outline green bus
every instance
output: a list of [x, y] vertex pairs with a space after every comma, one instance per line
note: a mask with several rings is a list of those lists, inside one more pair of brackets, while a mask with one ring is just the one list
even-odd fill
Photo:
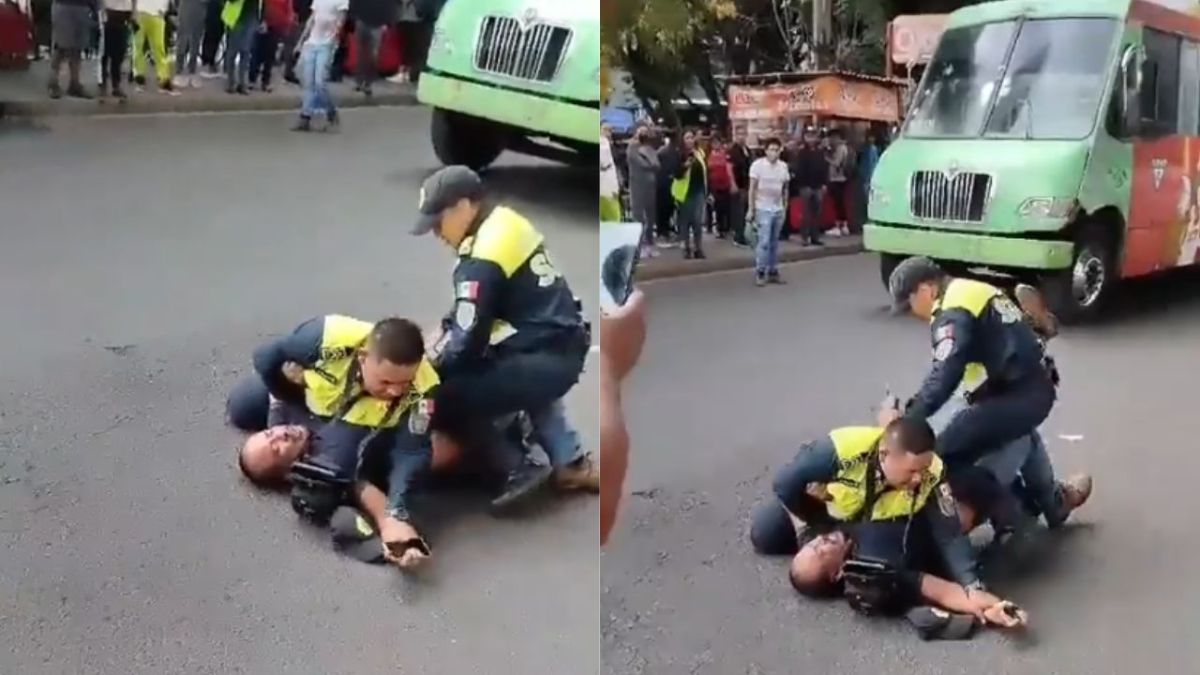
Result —
[[880, 253], [883, 279], [906, 256], [925, 255], [940, 261], [954, 274], [999, 274], [1037, 283], [1063, 320], [1078, 321], [1096, 316], [1118, 281], [1196, 263], [1200, 244], [1200, 37], [1200, 16], [1143, 0], [1007, 0], [968, 7], [953, 13], [911, 102], [899, 136], [885, 152], [871, 180], [864, 247]]
[[563, 162], [597, 161], [600, 118], [600, 27], [598, 2], [535, 0], [449, 0], [437, 19], [426, 66], [418, 85], [418, 100], [432, 108], [431, 136], [434, 152], [443, 164], [463, 164], [478, 170], [489, 166], [505, 149]]

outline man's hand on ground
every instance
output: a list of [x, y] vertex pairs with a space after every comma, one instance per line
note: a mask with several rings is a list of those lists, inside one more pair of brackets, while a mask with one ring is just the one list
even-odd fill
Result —
[[[986, 623], [1003, 628], [1018, 628], [1028, 625], [1028, 615], [1022, 610], [1018, 609], [1011, 603], [1006, 601], [1002, 601], [985, 610], [983, 618]], [[1008, 610], [1010, 607], [1014, 610], [1011, 615]]]
[[385, 559], [405, 570], [413, 570], [419, 567], [429, 559], [429, 555], [414, 547], [409, 547], [398, 557], [394, 554], [389, 546], [421, 538], [416, 529], [408, 523], [388, 516], [379, 525], [381, 542], [383, 546]]
[[971, 589], [967, 591], [967, 598], [970, 609], [970, 613], [986, 624], [991, 622], [988, 618], [987, 614], [990, 609], [1003, 604], [1003, 601], [998, 597], [982, 589]]
[[635, 365], [640, 357], [646, 335], [645, 312], [645, 298], [640, 290], [635, 289], [629, 297], [626, 303], [612, 314], [601, 317], [600, 347], [602, 366], [607, 369], [616, 382], [621, 382]]

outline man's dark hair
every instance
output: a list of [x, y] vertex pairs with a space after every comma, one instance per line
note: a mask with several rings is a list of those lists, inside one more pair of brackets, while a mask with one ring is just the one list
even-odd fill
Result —
[[909, 454], [921, 454], [935, 450], [936, 437], [929, 424], [924, 420], [908, 417], [900, 417], [889, 424], [885, 429], [884, 435], [890, 440], [889, 448], [893, 450], [902, 451]]
[[772, 137], [765, 140], [763, 144], [764, 149], [771, 147], [772, 145], [777, 146], [782, 149], [783, 145], [781, 141], [777, 138]]
[[368, 348], [378, 358], [397, 365], [412, 365], [420, 362], [426, 352], [421, 329], [412, 321], [401, 318], [386, 318], [375, 324], [368, 339]]
[[829, 130], [828, 135], [831, 138], [844, 139], [845, 135], [843, 131], [839, 128], [834, 128]]

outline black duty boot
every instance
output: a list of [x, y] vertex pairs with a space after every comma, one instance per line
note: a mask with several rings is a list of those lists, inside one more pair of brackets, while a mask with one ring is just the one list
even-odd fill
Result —
[[513, 506], [531, 495], [548, 482], [554, 470], [548, 465], [538, 464], [527, 458], [518, 467], [509, 472], [500, 494], [492, 500], [492, 506], [497, 509], [503, 509]]

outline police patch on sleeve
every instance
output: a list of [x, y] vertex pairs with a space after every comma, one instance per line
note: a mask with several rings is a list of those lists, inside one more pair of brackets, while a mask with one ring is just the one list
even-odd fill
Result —
[[957, 517], [956, 501], [951, 491], [949, 484], [943, 482], [938, 488], [937, 501], [939, 509], [944, 516], [951, 517]]
[[955, 345], [953, 337], [949, 337], [939, 340], [935, 345], [933, 354], [934, 360], [938, 362], [945, 361], [953, 351]]
[[935, 332], [934, 337], [934, 341], [937, 342], [954, 337], [954, 324], [947, 324], [938, 328]]
[[429, 399], [421, 399], [413, 408], [409, 417], [409, 431], [415, 435], [423, 435], [428, 432], [431, 417], [434, 410], [433, 401]]
[[477, 300], [479, 295], [479, 290], [480, 284], [476, 281], [469, 281], [459, 283], [456, 290], [456, 297], [459, 299], [473, 301]]
[[455, 313], [455, 321], [458, 327], [464, 331], [469, 330], [473, 327], [476, 319], [477, 311], [474, 303], [467, 301], [458, 301]]
[[1002, 323], [1009, 324], [1017, 323], [1023, 319], [1023, 312], [1006, 296], [997, 296], [993, 301], [993, 305], [1001, 319]]

